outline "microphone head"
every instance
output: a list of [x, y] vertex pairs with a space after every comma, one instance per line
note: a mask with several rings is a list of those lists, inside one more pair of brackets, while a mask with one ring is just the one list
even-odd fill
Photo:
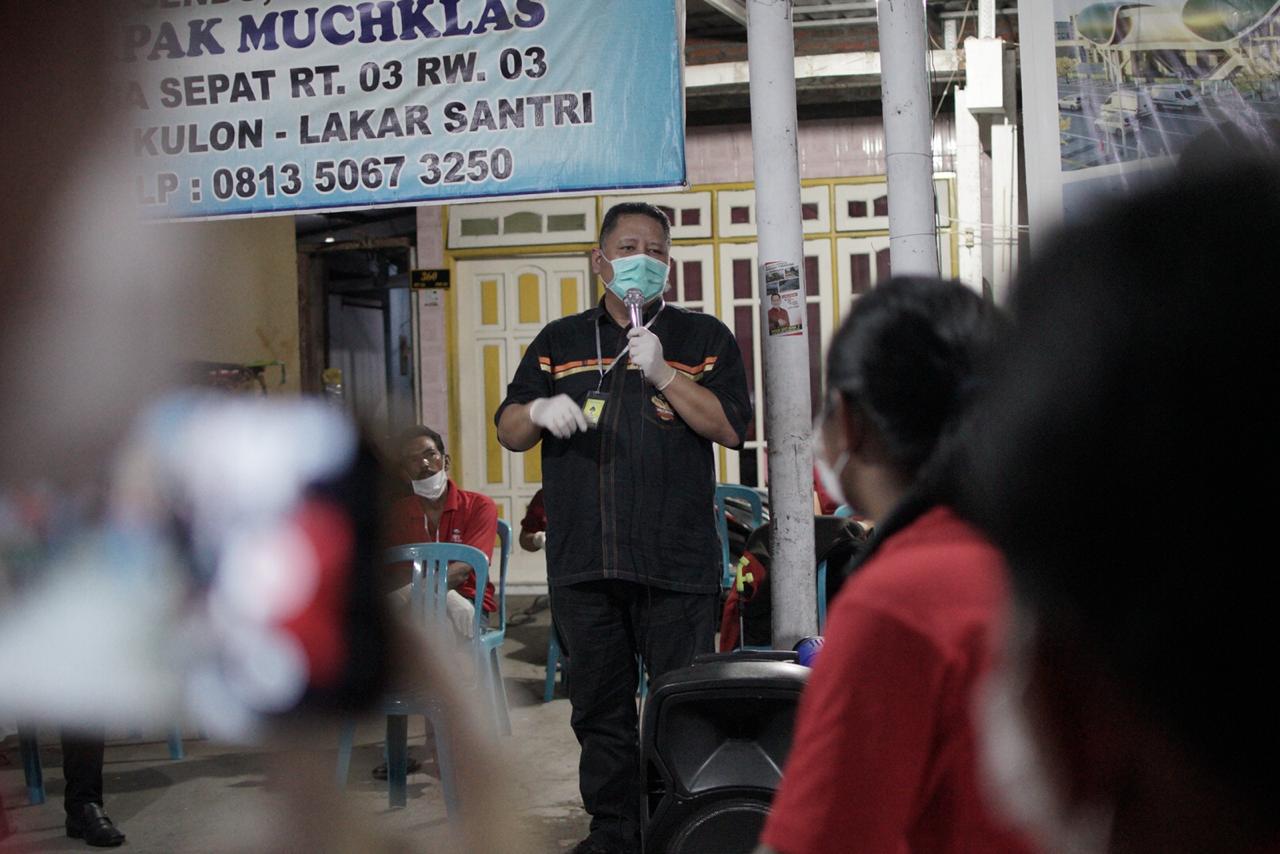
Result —
[[638, 288], [631, 288], [627, 290], [623, 302], [628, 307], [638, 307], [643, 305], [643, 294]]

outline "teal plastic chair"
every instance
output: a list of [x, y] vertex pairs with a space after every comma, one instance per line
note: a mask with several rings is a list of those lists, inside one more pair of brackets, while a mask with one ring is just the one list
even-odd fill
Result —
[[[556, 673], [559, 668], [562, 685], [567, 683], [567, 660], [563, 655], [553, 624], [549, 633], [548, 654], [545, 675], [543, 702], [550, 702], [554, 697]], [[642, 698], [646, 697], [648, 692], [648, 683], [642, 657], [637, 656], [638, 679], [638, 686], [637, 693]]]
[[549, 629], [549, 637], [547, 659], [545, 674], [543, 702], [549, 702], [554, 698], [557, 669], [560, 673], [562, 686], [565, 682], [565, 670], [563, 666], [562, 653], [553, 622]]
[[[29, 804], [36, 805], [45, 803], [46, 797], [43, 779], [43, 770], [38, 748], [38, 734], [35, 726], [18, 726], [19, 750], [23, 766]], [[176, 761], [185, 757], [181, 727], [174, 726], [169, 731], [166, 738], [170, 759]], [[141, 738], [141, 732], [130, 733], [130, 737]]]
[[500, 546], [499, 578], [497, 588], [497, 627], [485, 627], [480, 635], [480, 642], [485, 658], [484, 676], [489, 690], [491, 705], [494, 711], [499, 732], [506, 736], [512, 733], [506, 692], [500, 666], [500, 648], [505, 639], [506, 616], [506, 593], [505, 589], [512, 541], [511, 524], [501, 519], [496, 523]]
[[567, 685], [568, 676], [564, 666], [564, 657], [559, 646], [559, 639], [556, 633], [556, 623], [553, 616], [552, 622], [547, 631], [547, 671], [543, 687], [543, 703], [549, 703], [556, 698], [556, 674], [557, 670], [561, 676], [561, 685]]
[[816, 584], [817, 614], [818, 634], [823, 635], [825, 627], [827, 606], [826, 596], [827, 580], [827, 563], [824, 559], [818, 566], [817, 571]]
[[[394, 547], [384, 552], [384, 563], [411, 563], [413, 567], [409, 609], [410, 620], [432, 632], [449, 629], [446, 609], [448, 564], [452, 561], [464, 562], [473, 568], [476, 578], [474, 639], [472, 639], [479, 678], [488, 685], [486, 659], [480, 640], [483, 632], [483, 597], [488, 575], [488, 560], [482, 552], [470, 546], [448, 543], [426, 543]], [[394, 694], [384, 698], [382, 709], [386, 717], [386, 751], [389, 807], [403, 807], [407, 804], [408, 715], [423, 715], [431, 724], [434, 731], [442, 788], [447, 811], [451, 820], [458, 817], [457, 790], [450, 731], [443, 703], [427, 689]], [[341, 725], [336, 778], [340, 788], [345, 786], [349, 773], [355, 730], [355, 720], [347, 720]]]
[[19, 724], [18, 731], [21, 759], [23, 766], [28, 799], [29, 803], [33, 805], [43, 804], [46, 799], [41, 762], [38, 751], [38, 737], [35, 727], [27, 727]]
[[734, 484], [718, 483], [715, 488], [715, 518], [717, 532], [720, 540], [722, 559], [722, 586], [725, 590], [731, 587], [734, 580], [734, 570], [730, 556], [727, 521], [725, 517], [726, 509], [726, 499], [733, 498], [746, 502], [752, 511], [751, 527], [755, 528], [763, 524], [763, 503], [760, 493], [753, 488]]

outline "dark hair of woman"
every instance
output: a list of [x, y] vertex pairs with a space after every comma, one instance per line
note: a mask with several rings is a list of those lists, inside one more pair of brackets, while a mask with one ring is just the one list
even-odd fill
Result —
[[958, 449], [958, 429], [978, 389], [1005, 322], [999, 310], [974, 291], [957, 282], [923, 277], [896, 277], [861, 297], [832, 340], [827, 357], [828, 394], [839, 394], [869, 422], [883, 444], [891, 464], [916, 484], [890, 519], [880, 521], [876, 543], [950, 495], [951, 464]]

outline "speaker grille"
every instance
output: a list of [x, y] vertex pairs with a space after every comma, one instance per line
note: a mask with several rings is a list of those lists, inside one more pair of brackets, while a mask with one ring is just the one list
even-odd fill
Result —
[[776, 788], [781, 775], [781, 766], [789, 749], [795, 709], [795, 695], [776, 697], [744, 697], [727, 693], [675, 698], [665, 707], [659, 721], [658, 752], [667, 762], [678, 788], [690, 794], [736, 785]]
[[705, 804], [681, 823], [674, 833], [664, 854], [750, 854], [755, 848], [769, 810], [768, 804], [760, 800], [749, 798], [733, 798]]

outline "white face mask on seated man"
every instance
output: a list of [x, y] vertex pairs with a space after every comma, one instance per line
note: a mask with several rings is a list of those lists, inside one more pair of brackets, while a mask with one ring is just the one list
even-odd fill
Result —
[[418, 495], [429, 500], [435, 500], [443, 494], [447, 487], [447, 471], [443, 469], [426, 478], [411, 480], [413, 491]]

